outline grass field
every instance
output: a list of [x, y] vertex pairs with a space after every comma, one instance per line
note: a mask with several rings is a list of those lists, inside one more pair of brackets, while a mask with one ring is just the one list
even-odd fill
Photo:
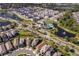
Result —
[[29, 37], [33, 39], [34, 39], [35, 36], [34, 36], [32, 32], [28, 31], [21, 30], [19, 33], [21, 38]]
[[30, 54], [22, 53], [21, 53], [16, 56], [30, 56]]
[[10, 22], [8, 20], [4, 20], [0, 19], [0, 22]]

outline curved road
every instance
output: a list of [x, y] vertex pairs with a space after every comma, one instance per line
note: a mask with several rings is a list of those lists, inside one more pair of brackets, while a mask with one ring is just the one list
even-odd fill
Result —
[[35, 55], [32, 50], [27, 49], [23, 48], [24, 49], [18, 49], [14, 51], [13, 52], [8, 54], [8, 56], [16, 56], [21, 53], [25, 53], [30, 55], [31, 56], [35, 56]]

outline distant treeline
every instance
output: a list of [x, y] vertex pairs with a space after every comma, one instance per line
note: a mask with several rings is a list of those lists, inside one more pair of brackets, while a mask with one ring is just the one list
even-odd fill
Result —
[[73, 3], [75, 4], [69, 3], [65, 4], [67, 3], [2, 3], [1, 2], [0, 7], [4, 9], [13, 8], [18, 8], [31, 6], [32, 8], [34, 6], [41, 7], [45, 8], [58, 10], [63, 11], [68, 10], [75, 11], [79, 11], [79, 4]]

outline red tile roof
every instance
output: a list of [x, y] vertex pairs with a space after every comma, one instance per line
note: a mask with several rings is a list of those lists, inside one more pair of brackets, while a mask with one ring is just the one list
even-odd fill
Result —
[[39, 49], [40, 49], [46, 44], [43, 42], [39, 44], [39, 46], [38, 44], [36, 48]]

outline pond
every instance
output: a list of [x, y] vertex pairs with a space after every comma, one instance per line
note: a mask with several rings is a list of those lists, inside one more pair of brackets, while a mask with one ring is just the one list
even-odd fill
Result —
[[0, 26], [6, 26], [12, 23], [8, 22], [0, 22]]
[[76, 35], [68, 32], [61, 28], [57, 26], [58, 30], [58, 32], [55, 32], [56, 35], [60, 37], [64, 37], [62, 38], [66, 37], [71, 38], [71, 37], [75, 37]]
[[0, 13], [0, 17], [2, 17], [8, 19], [20, 20], [22, 19], [20, 18], [16, 15], [14, 14], [10, 14], [6, 12], [7, 13], [1, 12]]

